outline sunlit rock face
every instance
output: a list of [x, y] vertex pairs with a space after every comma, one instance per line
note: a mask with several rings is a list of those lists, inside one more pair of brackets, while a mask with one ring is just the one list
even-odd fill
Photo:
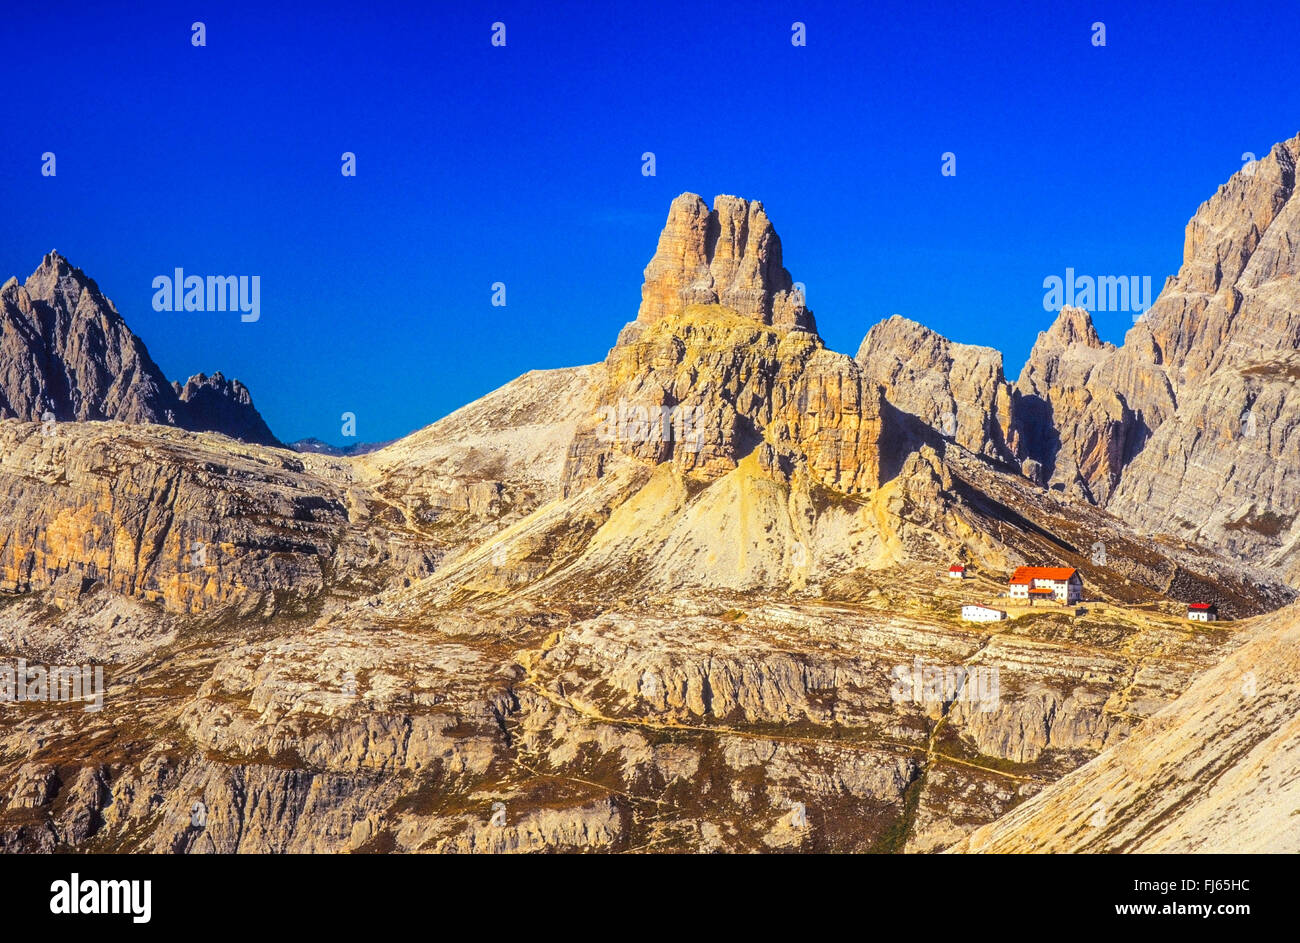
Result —
[[721, 304], [746, 317], [783, 330], [816, 331], [814, 319], [783, 266], [781, 243], [761, 203], [724, 195], [716, 197], [711, 210], [698, 194], [685, 193], [673, 201], [654, 256], [647, 267], [637, 321], [643, 325], [653, 323], [666, 316], [682, 312], [689, 305]]

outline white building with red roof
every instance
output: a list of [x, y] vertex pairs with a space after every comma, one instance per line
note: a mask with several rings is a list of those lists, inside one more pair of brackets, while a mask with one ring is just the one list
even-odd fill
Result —
[[1009, 580], [1009, 597], [1014, 600], [1026, 601], [1031, 605], [1037, 602], [1046, 601], [1069, 605], [1079, 601], [1082, 596], [1082, 580], [1076, 569], [1065, 567], [1049, 567], [1023, 566], [1017, 568]]
[[950, 579], [965, 579], [965, 569], [964, 565], [958, 564], [952, 564], [947, 572]]
[[1212, 603], [1207, 603], [1195, 602], [1188, 605], [1187, 617], [1189, 621], [1194, 621], [1205, 622], [1218, 620], [1217, 607]]

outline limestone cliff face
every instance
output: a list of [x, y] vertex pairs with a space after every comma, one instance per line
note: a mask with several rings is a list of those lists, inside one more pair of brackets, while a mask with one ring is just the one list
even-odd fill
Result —
[[1016, 385], [1017, 411], [1022, 420], [1019, 453], [1028, 473], [1041, 483], [1092, 503], [1103, 504], [1117, 484], [1125, 464], [1142, 438], [1138, 419], [1121, 392], [1100, 377], [1117, 350], [1113, 345], [1101, 341], [1086, 310], [1065, 306], [1049, 330], [1040, 334]]
[[[1038, 340], [1015, 386], [1004, 379], [1001, 353], [989, 348], [954, 343], [927, 328], [896, 315], [870, 329], [856, 357], [865, 374], [882, 386], [887, 402], [974, 453], [1020, 466], [1029, 479], [1089, 503], [1103, 504], [1115, 488], [1125, 466], [1140, 449], [1149, 434], [1146, 417], [1171, 414], [1173, 399], [1163, 372], [1149, 373], [1117, 357], [1117, 348], [1100, 340], [1087, 311], [1067, 306]], [[1123, 390], [1138, 390], [1139, 409], [1130, 407]]]
[[150, 356], [143, 342], [132, 333], [112, 302], [101, 293], [96, 283], [57, 252], [50, 252], [23, 285], [11, 277], [0, 289], [0, 418], [40, 420], [48, 416], [60, 421], [114, 420], [172, 425], [197, 431], [215, 431], [251, 442], [279, 444], [254, 407], [247, 389], [237, 381], [227, 381], [219, 374], [192, 377], [183, 388], [168, 382]]
[[1294, 195], [1300, 136], [1275, 146], [1265, 158], [1241, 170], [1198, 210], [1187, 226], [1182, 267], [1117, 349], [1099, 340], [1086, 312], [1067, 308], [1040, 338], [1015, 388], [1025, 437], [1018, 452], [1031, 476], [1082, 499], [1107, 506], [1145, 529], [1206, 541], [1252, 561], [1267, 560], [1294, 582], [1300, 569], [1300, 538], [1291, 483], [1300, 475], [1300, 455], [1294, 444], [1300, 417], [1291, 393], [1300, 343], [1300, 200]]
[[121, 423], [27, 423], [0, 421], [0, 594], [47, 593], [56, 604], [72, 602], [99, 586], [112, 595], [157, 603], [170, 612], [195, 614], [228, 608], [246, 613], [300, 610], [330, 591], [347, 595], [370, 592], [386, 580], [428, 572], [428, 560], [439, 555], [435, 540], [412, 541], [402, 519], [393, 520], [386, 501], [352, 481], [348, 465], [327, 457], [304, 456], [160, 426], [136, 427]]
[[664, 316], [644, 326], [632, 341], [626, 338], [608, 354], [596, 411], [571, 443], [564, 477], [566, 494], [601, 477], [615, 452], [652, 464], [671, 460], [677, 468], [712, 480], [734, 469], [741, 459], [757, 449], [763, 465], [786, 475], [797, 465], [807, 468], [815, 479], [845, 492], [867, 491], [880, 484], [881, 394], [849, 357], [827, 351], [815, 334], [804, 331], [785, 332], [721, 305], [693, 305], [678, 314]]
[[1274, 568], [1293, 585], [1300, 584], [1300, 395], [1295, 384], [1300, 378], [1300, 354], [1292, 352], [1233, 367], [1221, 367], [1182, 393], [1177, 414], [1164, 423], [1129, 467], [1108, 509], [1144, 529], [1164, 531], [1221, 548], [1245, 559]]
[[1244, 644], [1194, 681], [1188, 690], [1141, 725], [1128, 739], [1112, 744], [1096, 758], [1066, 776], [1002, 819], [981, 828], [953, 847], [952, 851], [995, 853], [1232, 853], [1293, 853], [1300, 844], [1300, 818], [1293, 813], [1300, 801], [1300, 687], [1294, 682], [1300, 667], [1300, 626], [1294, 606], [1263, 620], [1248, 633]]
[[0, 423], [0, 591], [13, 592], [41, 591], [69, 573], [86, 589], [95, 582], [118, 594], [162, 602], [168, 609], [195, 612], [220, 606], [265, 603], [277, 593], [305, 600], [323, 589], [325, 566], [348, 518], [339, 491], [301, 474], [301, 465], [267, 455], [221, 451], [217, 441], [201, 442], [183, 434], [134, 436], [129, 425]]
[[1294, 191], [1300, 136], [1278, 145], [1263, 160], [1240, 171], [1200, 208], [1188, 226], [1183, 267], [1130, 336], [1125, 348], [1149, 334], [1148, 348], [1168, 376], [1177, 400], [1176, 415], [1156, 429], [1142, 454], [1127, 468], [1111, 506], [1147, 529], [1183, 533], [1256, 559], [1268, 559], [1295, 581], [1300, 578], [1300, 539], [1294, 483], [1300, 476], [1300, 451], [1295, 440], [1300, 411], [1294, 392], [1300, 336], [1300, 203]]
[[1300, 266], [1300, 199], [1296, 195], [1296, 165], [1300, 155], [1300, 135], [1276, 145], [1266, 157], [1241, 169], [1198, 209], [1186, 229], [1183, 266], [1144, 318], [1161, 358], [1179, 388], [1224, 365], [1239, 365], [1280, 350], [1300, 348], [1300, 288], [1294, 278]]
[[781, 243], [760, 202], [718, 195], [711, 210], [697, 194], [685, 193], [673, 201], [654, 256], [646, 268], [637, 324], [644, 326], [685, 310], [688, 305], [721, 304], [746, 317], [782, 330], [816, 331], [812, 313], [806, 309], [802, 295], [794, 289], [790, 274], [783, 268]]
[[1002, 354], [991, 348], [955, 343], [913, 321], [895, 315], [869, 329], [855, 357], [865, 376], [883, 388], [885, 398], [895, 407], [910, 414], [976, 454], [1009, 461], [1017, 434], [1013, 427], [1013, 393], [1003, 374]]

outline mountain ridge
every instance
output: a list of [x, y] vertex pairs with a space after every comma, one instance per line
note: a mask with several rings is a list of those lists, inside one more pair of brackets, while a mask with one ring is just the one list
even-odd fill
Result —
[[[1294, 356], [1285, 346], [1216, 367], [1185, 351], [1183, 376], [1165, 371], [1162, 320], [1144, 326], [1124, 348], [1101, 344], [1085, 311], [1062, 310], [1013, 384], [997, 350], [955, 343], [903, 317], [873, 325], [855, 357], [826, 348], [780, 260], [776, 233], [757, 201], [677, 198], [643, 283], [642, 309], [598, 364], [527, 373], [420, 430], [368, 454], [341, 457], [288, 450], [152, 423], [61, 420], [50, 435], [36, 416], [0, 420], [0, 648], [53, 664], [104, 663], [111, 680], [101, 713], [27, 702], [20, 723], [0, 728], [0, 848], [10, 851], [332, 852], [717, 851], [921, 852], [1071, 844], [1085, 851], [1135, 847], [1134, 822], [1167, 847], [1165, 787], [1188, 800], [1183, 847], [1232, 847], [1213, 823], [1230, 820], [1255, 847], [1292, 844], [1253, 769], [1294, 778], [1293, 576], [1286, 547], [1257, 554], [1264, 542], [1286, 540], [1287, 481], [1258, 481], [1253, 504], [1207, 490], [1289, 457]], [[1256, 238], [1233, 232], [1242, 202], [1267, 208], [1287, 161], [1283, 154], [1197, 223], [1193, 266], [1164, 311], [1201, 310], [1201, 257], [1248, 243], [1272, 262], [1241, 261], [1242, 300], [1224, 330], [1243, 331], [1242, 317], [1285, 321], [1287, 243], [1271, 225]], [[1189, 428], [1221, 450], [1235, 471], [1198, 458], [1212, 473], [1113, 514], [1147, 462], [1177, 470]], [[1018, 605], [1006, 580], [1019, 565], [1070, 567], [1086, 586], [1080, 606]], [[1179, 502], [1231, 513], [1217, 542], [1181, 527], [1161, 532]], [[73, 403], [153, 404], [151, 388], [97, 383]], [[1222, 693], [1261, 658], [1257, 710]], [[1186, 603], [1214, 600], [1224, 622], [1189, 623]], [[215, 374], [192, 385], [241, 401], [247, 392]], [[1080, 819], [1099, 800], [1116, 815], [1094, 835]], [[1208, 763], [1231, 790], [1185, 788]], [[972, 602], [1010, 615], [986, 624], [960, 618]], [[1153, 744], [1151, 764], [1132, 760], [1141, 743]]]
[[120, 421], [172, 425], [193, 430], [220, 432], [239, 439], [269, 445], [280, 444], [255, 408], [247, 390], [238, 380], [227, 380], [220, 373], [192, 375], [184, 384], [169, 382], [152, 359], [143, 341], [133, 334], [111, 300], [102, 294], [95, 282], [56, 251], [50, 251], [24, 283], [11, 276], [0, 289], [0, 416], [31, 420], [78, 421]]

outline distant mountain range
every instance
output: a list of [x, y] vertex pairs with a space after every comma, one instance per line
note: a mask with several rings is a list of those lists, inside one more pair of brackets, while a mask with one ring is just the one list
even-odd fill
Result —
[[377, 451], [396, 441], [357, 443], [341, 447], [332, 445], [314, 437], [296, 440], [288, 444], [288, 448], [300, 452], [307, 452], [338, 457], [362, 455]]

